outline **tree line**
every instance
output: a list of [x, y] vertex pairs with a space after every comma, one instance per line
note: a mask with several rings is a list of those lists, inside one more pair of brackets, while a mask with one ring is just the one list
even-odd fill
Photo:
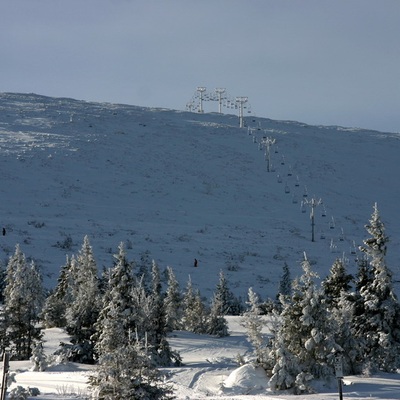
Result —
[[[312, 392], [311, 380], [316, 379], [334, 379], [334, 359], [341, 356], [345, 374], [371, 373], [378, 370], [392, 372], [400, 368], [400, 306], [393, 289], [392, 274], [385, 261], [388, 241], [376, 204], [367, 228], [370, 237], [363, 241], [356, 277], [347, 273], [345, 259], [336, 259], [327, 277], [317, 286], [318, 277], [305, 253], [302, 265], [303, 274], [291, 281], [289, 268], [285, 263], [276, 301], [260, 301], [258, 294], [249, 288], [247, 308], [231, 291], [223, 271], [219, 274], [219, 281], [208, 304], [194, 287], [190, 278], [182, 291], [172, 269], [168, 267], [161, 272], [156, 262], [144, 255], [140, 262], [128, 261], [123, 242], [119, 245], [112, 268], [104, 269], [100, 277], [88, 236], [84, 237], [82, 246], [77, 255], [67, 256], [65, 265], [61, 267], [56, 287], [45, 297], [41, 275], [34, 262], [28, 262], [18, 244], [9, 260], [4, 275], [2, 292], [3, 306], [0, 321], [0, 346], [8, 350], [14, 360], [34, 359], [39, 369], [44, 366], [42, 350], [43, 328], [56, 327], [64, 328], [71, 337], [71, 343], [62, 343], [57, 355], [65, 360], [96, 364], [96, 372], [89, 378], [95, 399], [137, 398], [168, 399], [173, 396], [171, 387], [164, 383], [156, 367], [182, 364], [181, 356], [169, 346], [167, 335], [174, 330], [184, 330], [221, 337], [229, 334], [225, 315], [242, 315], [242, 322], [247, 330], [248, 339], [254, 348], [255, 362], [266, 370], [270, 378], [270, 387], [274, 390], [289, 390], [296, 394]], [[267, 319], [273, 322], [268, 336], [261, 334]]]
[[343, 365], [344, 374], [370, 374], [377, 371], [396, 372], [400, 366], [400, 305], [393, 289], [392, 273], [386, 263], [386, 256], [388, 239], [376, 203], [369, 223], [365, 226], [370, 237], [364, 240], [360, 249], [362, 256], [357, 259], [358, 265], [356, 276], [349, 275], [346, 270], [346, 262], [342, 259], [336, 259], [331, 268], [328, 276], [318, 286], [316, 281], [318, 277], [305, 253], [302, 265], [303, 274], [292, 282], [286, 265], [280, 286], [279, 302], [269, 311], [272, 318], [272, 335], [266, 338], [261, 333], [265, 322], [260, 315], [260, 301], [256, 293], [249, 289], [249, 309], [244, 316], [244, 324], [247, 329], [249, 341], [252, 343], [257, 363], [263, 366], [270, 378], [270, 386], [272, 390], [289, 390], [296, 394], [313, 392], [311, 381], [315, 379], [327, 381], [335, 379], [334, 361], [339, 357]]
[[150, 261], [145, 254], [139, 263], [127, 259], [124, 243], [120, 244], [114, 258], [113, 266], [99, 274], [89, 238], [85, 235], [82, 246], [77, 255], [67, 256], [65, 265], [61, 267], [56, 287], [45, 297], [40, 273], [34, 262], [28, 262], [19, 245], [16, 245], [15, 252], [9, 259], [4, 277], [3, 306], [0, 322], [0, 346], [9, 351], [13, 360], [35, 359], [39, 369], [43, 368], [42, 340], [44, 328], [58, 327], [64, 328], [71, 338], [71, 343], [62, 343], [56, 355], [68, 361], [97, 364], [97, 372], [89, 379], [97, 398], [131, 398], [132, 393], [146, 393], [153, 399], [170, 397], [171, 389], [164, 384], [156, 369], [161, 366], [181, 365], [181, 356], [170, 348], [167, 338], [167, 333], [178, 329], [218, 336], [228, 335], [228, 329], [224, 314], [239, 314], [241, 310], [240, 302], [229, 289], [224, 273], [220, 272], [219, 281], [210, 304], [203, 300], [199, 290], [194, 288], [190, 276], [185, 289], [181, 290], [172, 268], [168, 266], [162, 273], [155, 261]]

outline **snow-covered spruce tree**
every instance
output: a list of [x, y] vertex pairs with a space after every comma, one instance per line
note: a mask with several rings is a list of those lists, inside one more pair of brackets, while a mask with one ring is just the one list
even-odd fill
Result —
[[334, 308], [333, 307], [337, 308], [337, 305], [341, 297], [343, 292], [348, 295], [351, 288], [350, 282], [352, 281], [353, 277], [352, 275], [346, 273], [346, 268], [345, 263], [343, 259], [338, 258], [334, 262], [330, 270], [330, 274], [322, 281], [322, 285], [323, 296], [328, 307]]
[[152, 291], [149, 295], [148, 301], [149, 305], [148, 311], [147, 320], [151, 322], [150, 328], [147, 333], [147, 338], [148, 342], [151, 346], [151, 352], [154, 363], [158, 366], [181, 365], [181, 358], [179, 354], [171, 349], [167, 340], [166, 315], [165, 311], [162, 291], [162, 287], [159, 268], [156, 262], [153, 259], [152, 266]]
[[69, 285], [65, 312], [66, 326], [66, 330], [71, 336], [72, 346], [68, 345], [64, 345], [65, 349], [69, 359], [76, 362], [90, 363], [94, 363], [94, 346], [91, 337], [95, 333], [94, 325], [98, 317], [100, 305], [100, 295], [98, 273], [96, 263], [94, 259], [93, 252], [87, 236], [85, 236], [82, 247], [76, 257], [72, 256], [70, 262], [68, 272], [68, 283]]
[[206, 318], [206, 312], [205, 307], [201, 299], [199, 290], [194, 290], [192, 283], [190, 276], [184, 293], [183, 300], [183, 313], [182, 320], [183, 328], [188, 331], [196, 333], [207, 333]]
[[279, 285], [279, 288], [277, 296], [278, 302], [280, 297], [281, 296], [290, 297], [292, 289], [292, 281], [289, 267], [287, 263], [285, 262], [283, 266], [283, 270], [281, 278]]
[[349, 374], [357, 372], [355, 368], [357, 364], [358, 345], [351, 331], [351, 323], [354, 311], [354, 294], [351, 290], [351, 283], [353, 279], [352, 275], [346, 273], [345, 260], [337, 258], [334, 262], [326, 279], [322, 281], [322, 295], [336, 325], [336, 332], [335, 339], [337, 344], [342, 348], [343, 364], [344, 371]]
[[[155, 293], [147, 293], [143, 284], [143, 278], [134, 285], [131, 296], [133, 313], [132, 316], [133, 325], [131, 326], [132, 334], [137, 342], [145, 343], [149, 358], [151, 359], [154, 366], [161, 366], [180, 365], [181, 359], [178, 353], [172, 351], [166, 338], [165, 319], [163, 308], [163, 303], [157, 289], [157, 285], [154, 286]], [[159, 274], [155, 273], [156, 267], [153, 272], [155, 277]]]
[[[281, 318], [281, 326], [276, 335], [275, 342], [284, 344], [285, 352], [294, 356], [301, 371], [294, 379], [294, 390], [298, 392], [307, 392], [309, 387], [308, 381], [311, 375], [318, 379], [330, 379], [333, 375], [333, 357], [335, 352], [341, 350], [334, 339], [335, 329], [331, 316], [326, 307], [323, 296], [316, 286], [314, 279], [318, 277], [316, 273], [312, 271], [310, 263], [305, 254], [302, 264], [303, 275], [293, 283], [293, 292], [291, 298], [287, 300], [283, 298]], [[280, 363], [279, 354], [275, 352], [274, 356], [279, 355], [274, 361], [275, 365]]]
[[47, 328], [56, 327], [65, 327], [67, 323], [66, 318], [66, 308], [71, 302], [71, 290], [72, 286], [70, 280], [70, 276], [69, 271], [71, 267], [71, 259], [67, 256], [65, 265], [61, 267], [60, 273], [56, 287], [50, 295], [46, 299], [41, 315], [41, 319]]
[[360, 355], [362, 350], [359, 343], [352, 333], [352, 322], [354, 314], [354, 293], [350, 293], [342, 291], [339, 296], [335, 301], [335, 306], [329, 308], [336, 326], [336, 333], [335, 338], [336, 342], [342, 349], [341, 353], [343, 361], [343, 370], [346, 375], [360, 373], [359, 365]]
[[87, 236], [85, 236], [82, 246], [77, 257], [71, 259], [71, 266], [70, 270], [72, 286], [71, 291], [71, 301], [67, 306], [66, 313], [67, 331], [72, 337], [73, 344], [82, 344], [90, 341], [90, 337], [94, 334], [94, 325], [98, 318], [100, 298], [99, 287], [98, 272], [91, 245]]
[[101, 309], [97, 320], [95, 324], [95, 332], [91, 338], [95, 343], [95, 349], [99, 355], [114, 351], [128, 342], [128, 336], [132, 330], [132, 319], [133, 313], [132, 300], [131, 296], [134, 280], [131, 265], [127, 260], [124, 245], [122, 242], [118, 249], [118, 254], [115, 255], [116, 263], [109, 273], [109, 278], [102, 301]]
[[89, 377], [89, 383], [92, 389], [92, 398], [98, 400], [125, 400], [129, 399], [154, 400], [168, 400], [174, 398], [172, 388], [163, 382], [162, 377], [159, 372], [152, 365], [150, 361], [145, 347], [141, 346], [138, 341], [134, 344], [128, 342], [125, 346], [117, 348], [101, 355], [99, 361], [95, 374]]
[[268, 355], [266, 338], [263, 337], [262, 330], [264, 323], [260, 315], [261, 313], [259, 307], [260, 302], [258, 295], [254, 292], [251, 286], [248, 291], [248, 301], [247, 303], [249, 307], [247, 311], [243, 314], [243, 318], [241, 322], [242, 326], [246, 327], [246, 333], [248, 340], [254, 349], [254, 353], [256, 357], [256, 362], [262, 366], [267, 370], [268, 369], [267, 362]]
[[368, 285], [357, 283], [359, 297], [356, 302], [353, 323], [353, 334], [361, 345], [364, 356], [363, 365], [370, 365], [372, 369], [378, 369], [389, 372], [397, 369], [400, 365], [400, 306], [397, 298], [393, 291], [392, 274], [386, 264], [385, 258], [387, 249], [388, 238], [385, 233], [385, 228], [380, 216], [376, 203], [371, 218], [366, 228], [371, 237], [365, 240], [360, 249], [366, 256], [371, 270], [363, 271], [362, 281], [370, 281]]
[[218, 337], [222, 337], [229, 336], [228, 329], [228, 324], [226, 319], [222, 311], [223, 309], [223, 305], [221, 302], [221, 298], [217, 297], [215, 292], [214, 294], [210, 310], [210, 313], [207, 322], [207, 333]]
[[45, 353], [43, 347], [43, 343], [44, 342], [40, 341], [36, 343], [35, 344], [30, 361], [31, 361], [33, 365], [31, 369], [31, 371], [37, 371], [41, 372], [46, 370], [47, 366], [47, 362]]
[[240, 305], [238, 300], [233, 293], [229, 288], [227, 279], [222, 269], [219, 274], [219, 281], [214, 292], [214, 303], [220, 307], [219, 311], [218, 311], [220, 315], [239, 315], [240, 311]]
[[180, 291], [179, 284], [171, 267], [167, 267], [168, 280], [166, 293], [164, 299], [165, 323], [167, 333], [181, 328], [180, 322], [182, 314], [181, 305], [182, 297]]
[[39, 315], [43, 306], [44, 298], [44, 293], [42, 285], [42, 278], [34, 263], [28, 264], [24, 255], [17, 243], [14, 255], [10, 257], [7, 268], [4, 311], [5, 325], [5, 339], [10, 344], [11, 350], [11, 357], [18, 360], [28, 360], [32, 354], [34, 341], [39, 340], [41, 336], [40, 328], [36, 326], [39, 319]]
[[146, 291], [152, 290], [148, 288], [150, 288], [152, 279], [151, 274], [152, 265], [153, 265], [149, 250], [140, 254], [140, 261], [138, 262], [136, 276], [137, 278], [142, 280], [142, 284], [146, 289]]
[[270, 373], [271, 377], [269, 381], [269, 384], [272, 391], [287, 390], [293, 388], [295, 385], [296, 378], [301, 371], [297, 358], [287, 349], [283, 336], [279, 335], [279, 329], [275, 333], [275, 337], [271, 340], [269, 353], [268, 356], [270, 359], [275, 360], [275, 362]]

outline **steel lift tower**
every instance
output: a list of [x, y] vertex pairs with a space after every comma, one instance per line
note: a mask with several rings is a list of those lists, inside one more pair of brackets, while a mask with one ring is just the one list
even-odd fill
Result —
[[248, 97], [244, 96], [238, 96], [240, 97], [236, 97], [236, 103], [240, 104], [239, 105], [239, 124], [240, 128], [243, 128], [244, 126], [244, 117], [243, 113], [244, 105], [248, 101]]
[[221, 115], [222, 111], [222, 101], [223, 97], [222, 96], [226, 91], [226, 89], [224, 88], [216, 88], [215, 91], [218, 97], [218, 111]]
[[202, 105], [203, 99], [203, 94], [206, 90], [206, 87], [197, 87], [197, 92], [199, 92], [199, 98], [200, 102], [199, 104], [199, 108], [198, 112], [201, 113], [203, 113], [204, 112], [203, 107], [203, 103]]

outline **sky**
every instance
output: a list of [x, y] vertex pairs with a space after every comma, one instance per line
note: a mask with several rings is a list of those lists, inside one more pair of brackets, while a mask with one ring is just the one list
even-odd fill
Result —
[[[400, 0], [304, 0], [300, 1], [278, 0], [157, 0], [15, 0], [0, 2], [0, 92], [22, 92], [92, 101], [124, 103], [133, 105], [184, 110], [199, 86], [206, 87], [208, 92], [225, 87], [230, 96], [247, 96], [252, 113], [257, 116], [283, 120], [294, 120], [311, 124], [368, 128], [383, 131], [400, 132], [400, 44]], [[205, 111], [218, 111], [216, 102], [206, 102], [204, 106]]]

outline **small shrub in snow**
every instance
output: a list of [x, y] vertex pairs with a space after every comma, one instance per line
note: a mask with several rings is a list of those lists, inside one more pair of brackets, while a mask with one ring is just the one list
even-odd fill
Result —
[[60, 356], [62, 360], [66, 360], [72, 362], [82, 363], [87, 364], [94, 364], [94, 351], [92, 343], [86, 341], [78, 344], [71, 344], [61, 343], [60, 346], [61, 348], [54, 353], [55, 355]]
[[42, 342], [40, 342], [34, 347], [32, 355], [30, 359], [33, 365], [31, 369], [33, 371], [43, 371], [47, 368], [46, 356], [44, 353]]
[[13, 400], [26, 400], [29, 396], [30, 394], [28, 390], [21, 386], [17, 386], [17, 387], [10, 391], [9, 396], [8, 394], [8, 399]]
[[40, 390], [36, 387], [28, 387], [29, 395], [33, 397], [35, 397], [39, 395], [40, 395]]

